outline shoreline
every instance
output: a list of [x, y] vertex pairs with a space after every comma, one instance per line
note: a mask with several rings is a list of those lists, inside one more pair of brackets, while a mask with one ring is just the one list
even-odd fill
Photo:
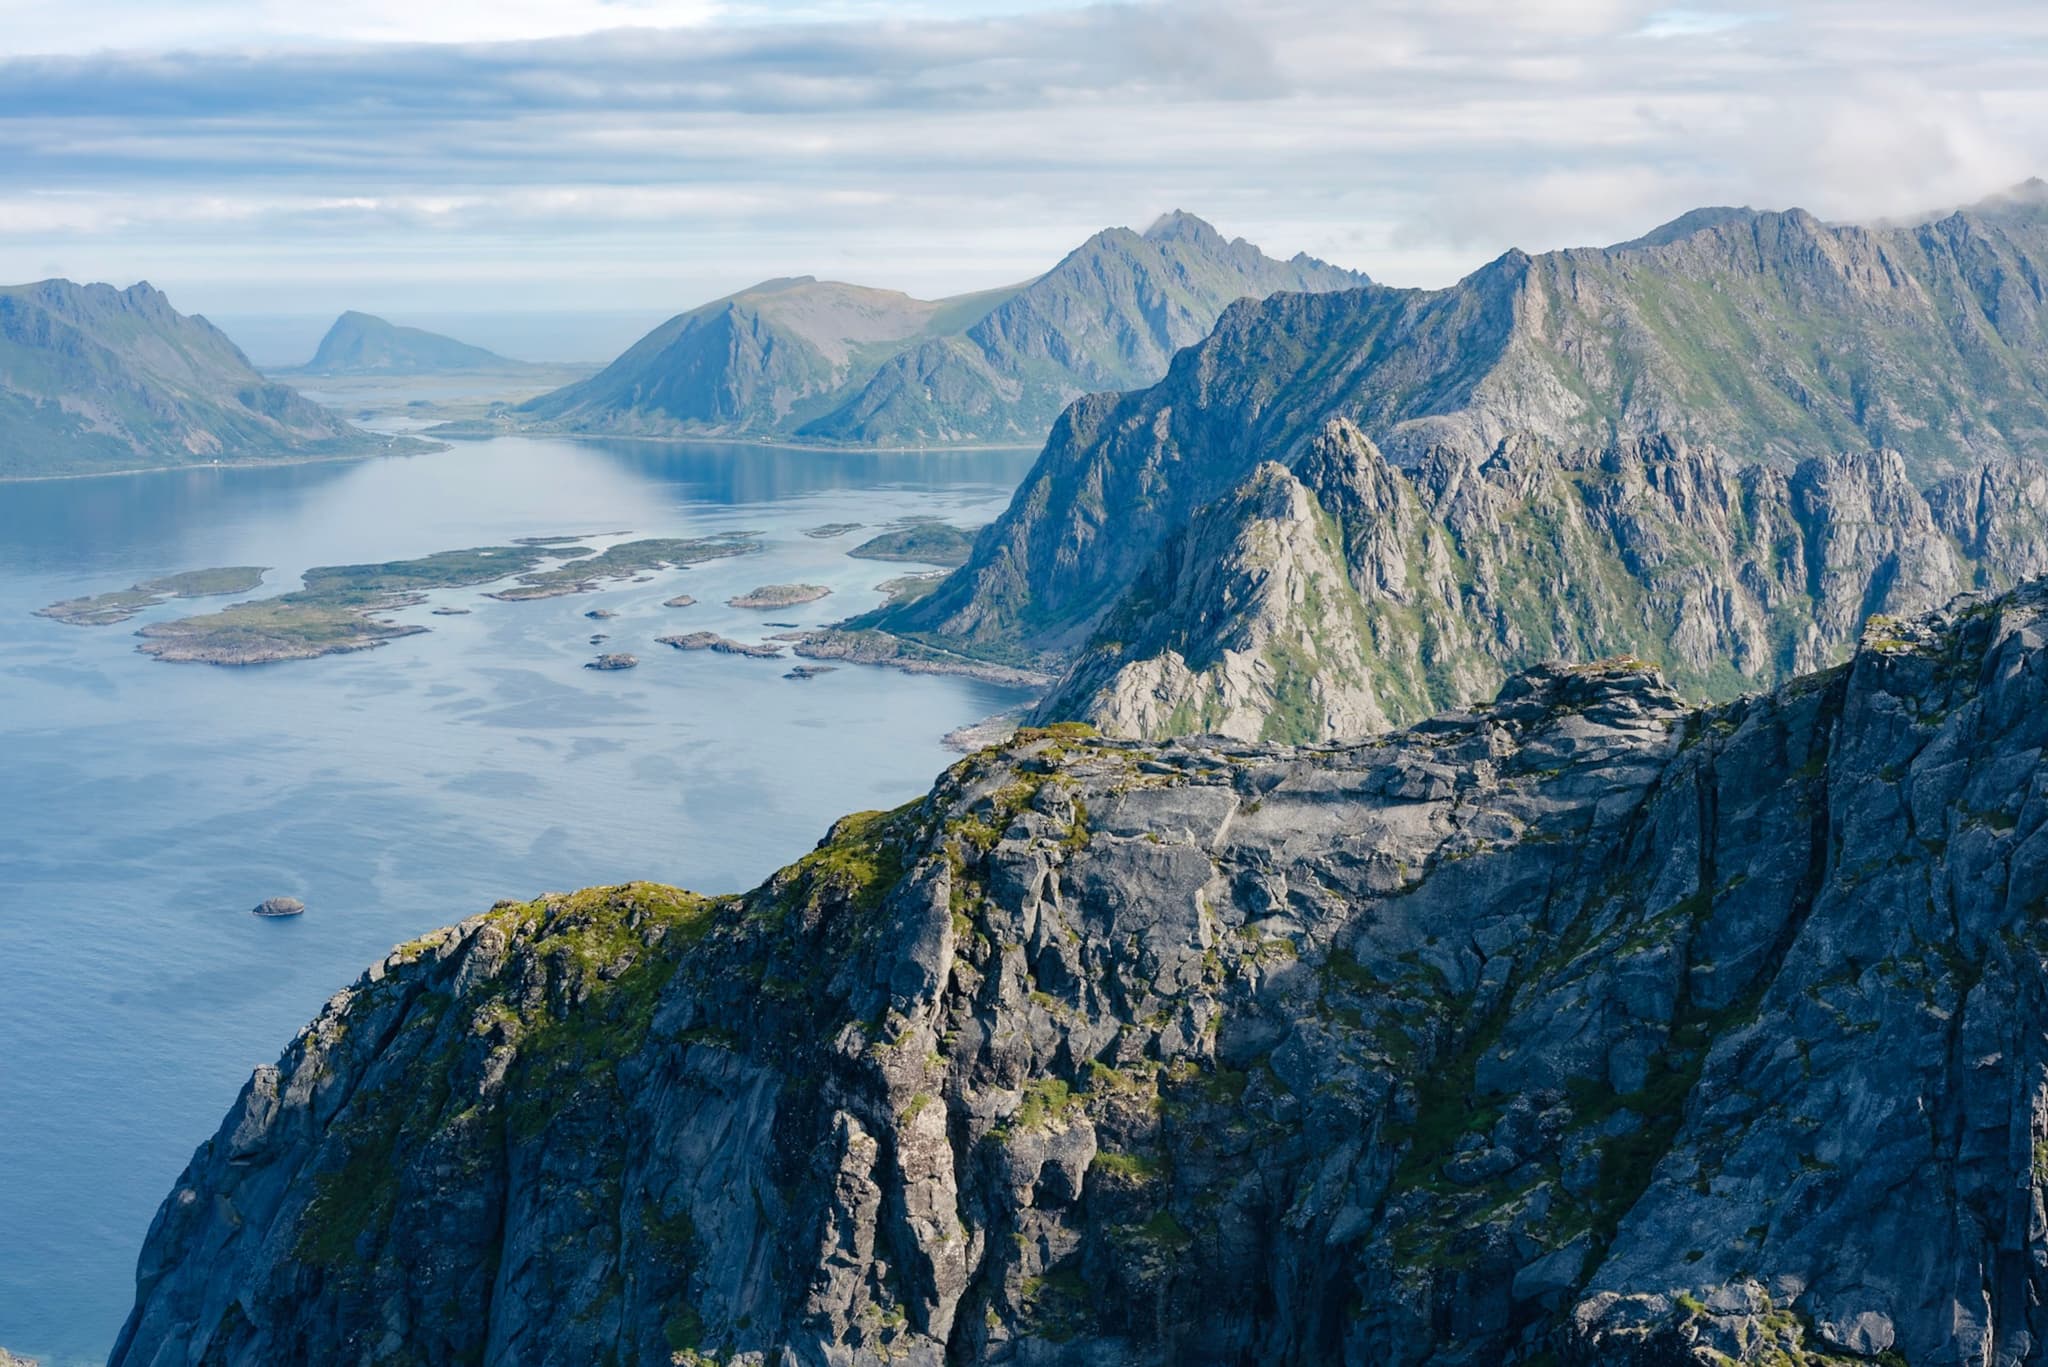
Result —
[[483, 434], [404, 435], [420, 445], [414, 450], [373, 450], [343, 454], [133, 467], [120, 469], [41, 475], [0, 475], [0, 484], [21, 484], [165, 474], [221, 471], [355, 462], [388, 457], [436, 454], [454, 449], [457, 443], [483, 442], [508, 437], [549, 438], [574, 441], [629, 441], [651, 443], [752, 447], [760, 449], [847, 455], [870, 454], [953, 454], [1042, 450], [1044, 444], [996, 443], [931, 446], [881, 446], [827, 445], [733, 437], [629, 435], [581, 432], [515, 431]]
[[598, 441], [627, 441], [653, 443], [756, 447], [761, 449], [840, 454], [941, 454], [1012, 451], [1042, 451], [1044, 442], [950, 444], [918, 446], [888, 445], [828, 444], [736, 436], [636, 434], [521, 429], [509, 431], [473, 434], [439, 433], [433, 439], [446, 442], [483, 441], [508, 437], [527, 437]]
[[198, 472], [215, 473], [233, 470], [354, 462], [396, 456], [413, 456], [435, 454], [454, 449], [448, 442], [408, 436], [404, 439], [420, 443], [415, 450], [374, 450], [339, 454], [136, 467], [126, 469], [42, 475], [0, 475], [0, 484], [20, 484]]

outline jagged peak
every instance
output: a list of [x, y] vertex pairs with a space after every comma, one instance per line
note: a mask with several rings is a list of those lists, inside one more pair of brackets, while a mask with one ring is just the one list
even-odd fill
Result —
[[1198, 216], [1180, 209], [1174, 209], [1163, 214], [1144, 230], [1142, 237], [1151, 242], [1181, 241], [1218, 246], [1224, 245], [1224, 239], [1215, 227]]
[[1531, 269], [1534, 259], [1529, 253], [1519, 248], [1512, 248], [1473, 271], [1460, 282], [1461, 287], [1473, 289], [1499, 288], [1503, 285], [1519, 285]]

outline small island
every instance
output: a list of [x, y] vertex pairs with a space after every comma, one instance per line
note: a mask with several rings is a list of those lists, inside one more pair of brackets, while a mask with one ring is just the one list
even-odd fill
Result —
[[598, 608], [587, 611], [583, 614], [586, 618], [593, 620], [608, 620], [616, 617], [617, 613], [611, 609]]
[[808, 680], [833, 671], [838, 667], [829, 665], [814, 665], [798, 664], [785, 673], [782, 678], [794, 680]]
[[520, 574], [515, 586], [487, 595], [501, 601], [529, 601], [595, 591], [604, 581], [629, 581], [648, 571], [675, 568], [715, 559], [756, 552], [762, 548], [760, 542], [738, 533], [699, 538], [656, 538], [626, 542], [548, 570]]
[[268, 567], [234, 566], [188, 571], [142, 582], [126, 589], [58, 602], [35, 611], [34, 615], [74, 625], [100, 626], [117, 624], [170, 600], [244, 593], [259, 587]]
[[306, 909], [305, 903], [296, 898], [280, 896], [266, 899], [252, 909], [252, 914], [260, 917], [271, 918], [282, 918], [302, 915]]
[[810, 539], [830, 539], [842, 536], [861, 528], [862, 524], [855, 522], [842, 522], [825, 524], [805, 530], [803, 534]]
[[631, 669], [637, 667], [639, 663], [637, 657], [628, 653], [607, 653], [585, 664], [583, 668], [601, 671], [618, 671]]
[[972, 551], [976, 529], [966, 530], [933, 520], [916, 520], [904, 523], [857, 546], [846, 553], [851, 557], [886, 561], [904, 561], [946, 566], [957, 566], [965, 563]]
[[657, 642], [682, 651], [708, 650], [720, 653], [755, 658], [782, 658], [781, 648], [776, 646], [754, 645], [738, 642], [708, 631], [701, 631], [686, 634], [658, 637]]
[[[378, 647], [394, 639], [427, 631], [423, 625], [386, 621], [385, 614], [424, 603], [429, 590], [475, 587], [512, 579], [513, 586], [485, 596], [500, 601], [521, 601], [590, 591], [604, 581], [630, 577], [649, 568], [672, 567], [759, 550], [760, 543], [736, 534], [690, 539], [656, 539], [624, 543], [600, 552], [563, 538], [528, 538], [524, 543], [441, 552], [410, 560], [308, 569], [301, 590], [235, 604], [217, 612], [152, 624], [139, 631], [139, 650], [157, 659], [241, 666], [310, 658]], [[53, 605], [44, 614], [82, 622], [117, 621], [164, 597], [236, 591], [260, 580], [262, 568], [202, 571], [149, 582], [127, 591]], [[467, 615], [471, 608], [436, 608], [433, 615]], [[586, 615], [601, 619], [614, 614], [599, 608]]]
[[695, 605], [699, 601], [689, 594], [679, 594], [664, 601], [663, 606], [669, 608], [687, 608]]
[[316, 567], [305, 572], [303, 589], [273, 597], [234, 604], [218, 612], [149, 625], [139, 631], [142, 652], [160, 660], [242, 666], [311, 658], [378, 647], [394, 639], [425, 632], [424, 626], [383, 621], [382, 614], [423, 603], [429, 589], [472, 587], [530, 570], [564, 553], [561, 548], [502, 546], [449, 551], [405, 561]]
[[760, 586], [745, 594], [727, 600], [728, 606], [746, 609], [772, 609], [804, 604], [820, 600], [830, 595], [832, 591], [829, 587], [807, 584], [778, 584]]

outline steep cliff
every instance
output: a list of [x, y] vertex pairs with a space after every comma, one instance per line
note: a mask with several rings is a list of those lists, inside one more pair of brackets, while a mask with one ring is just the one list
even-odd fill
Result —
[[509, 904], [393, 952], [257, 1074], [165, 1202], [141, 1258], [137, 1304], [112, 1363], [878, 1363], [1642, 1364], [2046, 1361], [2048, 1011], [2048, 588], [2036, 585], [1913, 620], [1879, 619], [1851, 663], [1730, 706], [1690, 713], [1653, 675], [1628, 666], [1547, 667], [1512, 678], [1495, 703], [1348, 748], [1101, 741], [1077, 727], [1035, 732], [957, 764], [921, 802], [843, 821], [815, 852], [745, 897], [709, 899], [640, 884]]
[[1143, 392], [1081, 400], [1056, 425], [1039, 462], [968, 564], [936, 592], [863, 624], [1003, 659], [1063, 659], [1080, 646], [1165, 541], [1267, 459], [1290, 465], [1331, 418], [1352, 420], [1403, 469], [1444, 454], [1477, 463], [1514, 441], [1599, 453], [1620, 442], [1667, 438], [1788, 471], [1804, 459], [1894, 449], [1920, 487], [1996, 462], [2048, 451], [2048, 188], [2036, 185], [1910, 229], [1830, 226], [1802, 212], [1710, 211], [1617, 247], [1502, 257], [1449, 289], [1431, 292], [1368, 288], [1321, 295], [1285, 294], [1228, 308], [1209, 337], [1177, 356], [1164, 381]]
[[[1659, 666], [1687, 697], [1724, 700], [1845, 659], [1870, 613], [1917, 614], [1969, 589], [1997, 589], [2048, 571], [2048, 467], [1999, 458], [1919, 494], [1895, 452], [1806, 459], [1785, 473], [1667, 437], [1619, 442], [1601, 451], [1556, 450], [1530, 438], [1511, 438], [1485, 459], [1434, 447], [1413, 470], [1394, 468], [1352, 424], [1336, 419], [1311, 441], [1292, 474], [1265, 464], [1238, 491], [1205, 508], [1165, 547], [1037, 713], [1037, 720], [1085, 720], [1114, 735], [1155, 738], [1212, 731], [1296, 742], [1356, 737], [1492, 694], [1508, 674], [1541, 662], [1632, 655]], [[1285, 484], [1293, 520], [1306, 532], [1249, 561], [1228, 547], [1271, 522], [1253, 493]], [[1215, 580], [1226, 569], [1244, 582], [1221, 590]]]
[[359, 453], [387, 447], [391, 440], [360, 431], [292, 389], [262, 377], [227, 337], [203, 318], [178, 313], [163, 294], [144, 283], [120, 291], [108, 285], [52, 280], [0, 289], [0, 477], [85, 474], [140, 468]]

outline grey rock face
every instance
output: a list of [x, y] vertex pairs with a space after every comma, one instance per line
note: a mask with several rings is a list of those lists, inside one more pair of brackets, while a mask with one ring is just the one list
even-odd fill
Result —
[[[1805, 459], [1788, 474], [1669, 438], [1619, 443], [1600, 452], [1560, 451], [1529, 439], [1512, 439], [1481, 461], [1437, 447], [1412, 471], [1392, 467], [1353, 424], [1336, 420], [1307, 446], [1292, 478], [1270, 464], [1193, 518], [1105, 623], [1036, 719], [1088, 721], [1111, 735], [1157, 738], [1213, 731], [1303, 742], [1356, 737], [1492, 694], [1509, 673], [1544, 660], [1633, 656], [1660, 666], [1687, 696], [1727, 699], [1845, 659], [1867, 617], [1920, 613], [1967, 589], [2007, 586], [2048, 562], [2048, 475], [2018, 462], [1993, 463], [1919, 494], [1896, 453]], [[1257, 490], [1289, 482], [1297, 539], [1276, 538]], [[1230, 548], [1247, 537], [1272, 546], [1252, 557]]]
[[1203, 511], [1168, 547], [1103, 629], [1090, 652], [1036, 711], [1036, 721], [1079, 720], [1115, 737], [1158, 737], [1211, 733], [1247, 740], [1309, 741], [1382, 732], [1391, 724], [1374, 688], [1372, 624], [1350, 584], [1340, 530], [1304, 484], [1279, 465], [1259, 466], [1240, 488]]
[[263, 917], [275, 918], [296, 916], [305, 913], [306, 905], [297, 898], [280, 896], [266, 899], [252, 909], [252, 914]]
[[1228, 493], [1267, 459], [1291, 465], [1332, 418], [1351, 420], [1404, 470], [1442, 459], [1479, 466], [1510, 445], [1596, 453], [1638, 442], [1669, 441], [1790, 472], [1802, 460], [1897, 450], [1915, 487], [2048, 452], [2048, 354], [2040, 280], [2048, 277], [2048, 202], [2033, 194], [1977, 206], [1915, 230], [1830, 227], [1802, 212], [1701, 214], [1628, 245], [1534, 256], [1512, 252], [1444, 291], [1371, 288], [1239, 302], [1148, 391], [1086, 398], [1065, 412], [1008, 511], [980, 538], [971, 561], [936, 592], [866, 624], [992, 654], [1069, 658], [1195, 511]]
[[1729, 706], [1694, 712], [1636, 666], [1547, 666], [1511, 678], [1494, 703], [1349, 747], [1110, 742], [1073, 727], [1034, 731], [961, 762], [919, 803], [842, 822], [816, 852], [744, 898], [704, 899], [641, 884], [507, 905], [394, 952], [263, 1068], [181, 1178], [151, 1230], [114, 1367], [175, 1363], [990, 1363], [1595, 1364], [1822, 1363], [1887, 1352], [1913, 1364], [2046, 1363], [2048, 1020], [2048, 587], [1873, 626], [1852, 662]]

